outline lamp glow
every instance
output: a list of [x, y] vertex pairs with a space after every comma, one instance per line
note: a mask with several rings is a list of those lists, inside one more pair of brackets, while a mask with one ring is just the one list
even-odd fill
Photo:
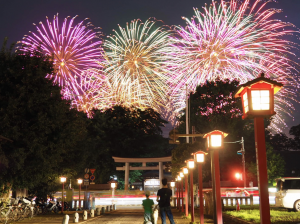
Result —
[[175, 187], [175, 182], [173, 181], [171, 181], [170, 184], [171, 187]]
[[111, 183], [111, 188], [115, 188], [116, 187], [116, 183]]
[[203, 163], [204, 161], [204, 154], [196, 154], [196, 161], [199, 163]]
[[186, 160], [187, 164], [188, 169], [193, 169], [195, 167], [195, 163], [193, 159], [188, 160], [187, 161]]
[[218, 147], [222, 146], [222, 136], [220, 135], [211, 135], [211, 143], [212, 147]]
[[184, 176], [183, 172], [181, 172], [179, 173], [180, 177], [184, 177]]
[[66, 181], [66, 177], [60, 177], [60, 181], [61, 183], [65, 183]]
[[188, 168], [187, 167], [183, 167], [183, 174], [188, 174]]
[[82, 184], [83, 182], [83, 180], [81, 179], [77, 179], [78, 184]]

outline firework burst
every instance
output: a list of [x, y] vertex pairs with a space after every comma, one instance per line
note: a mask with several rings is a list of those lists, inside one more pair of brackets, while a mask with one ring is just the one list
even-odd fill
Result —
[[[182, 18], [187, 22], [187, 27], [175, 27], [180, 38], [174, 39], [176, 42], [177, 66], [175, 69], [178, 75], [174, 82], [173, 94], [179, 111], [185, 106], [184, 101], [185, 95], [184, 91], [186, 83], [189, 90], [194, 91], [197, 85], [201, 85], [207, 80], [214, 80], [218, 78], [231, 80], [236, 79], [244, 83], [255, 78], [263, 71], [266, 75], [271, 78], [284, 84], [285, 88], [281, 91], [277, 97], [276, 111], [290, 113], [293, 108], [291, 101], [295, 100], [296, 94], [293, 88], [298, 85], [298, 80], [294, 76], [297, 72], [295, 66], [298, 66], [290, 59], [295, 55], [291, 52], [297, 47], [293, 42], [283, 39], [288, 35], [296, 34], [297, 31], [292, 24], [273, 19], [274, 14], [279, 13], [281, 10], [273, 9], [265, 9], [266, 3], [259, 3], [262, 1], [256, 0], [252, 6], [249, 0], [239, 3], [235, 0], [228, 2], [223, 1], [219, 4], [212, 0], [212, 5], [204, 7], [202, 13], [198, 9], [194, 9], [195, 15], [192, 19]], [[276, 124], [285, 122], [280, 115], [277, 115], [272, 125], [273, 130], [278, 127]]]
[[170, 37], [171, 33], [167, 30], [161, 27], [157, 27], [155, 21], [147, 20], [144, 24], [139, 20], [135, 20], [127, 23], [126, 28], [119, 27], [119, 31], [114, 31], [115, 35], [110, 35], [104, 43], [105, 54], [107, 64], [105, 70], [113, 92], [111, 94], [110, 99], [113, 104], [122, 104], [128, 106], [135, 106], [141, 108], [145, 108], [152, 107], [161, 113], [161, 107], [166, 105], [168, 98], [166, 93], [168, 89], [167, 81], [169, 77], [168, 67], [172, 57], [172, 48], [170, 44]]
[[81, 74], [81, 78], [79, 82], [74, 83], [74, 84], [81, 94], [78, 95], [73, 91], [68, 88], [63, 88], [62, 92], [65, 99], [70, 100], [72, 107], [77, 109], [78, 111], [82, 111], [86, 113], [88, 117], [92, 117], [92, 110], [95, 109], [101, 110], [109, 108], [113, 105], [110, 100], [111, 92], [112, 92], [111, 87], [105, 75], [101, 75], [101, 71], [94, 69], [90, 69], [85, 71]]
[[46, 78], [53, 78], [55, 82], [64, 88], [64, 93], [73, 92], [76, 96], [81, 94], [77, 84], [81, 82], [81, 76], [85, 70], [92, 68], [99, 68], [99, 64], [98, 61], [101, 61], [102, 56], [101, 51], [102, 51], [101, 46], [102, 42], [100, 38], [100, 32], [97, 31], [90, 22], [86, 22], [86, 19], [77, 24], [73, 23], [77, 16], [71, 18], [69, 17], [65, 18], [61, 27], [59, 22], [58, 15], [55, 15], [51, 23], [46, 16], [46, 26], [41, 21], [38, 25], [34, 24], [36, 26], [37, 32], [29, 32], [30, 34], [24, 36], [23, 40], [18, 42], [22, 45], [18, 48], [24, 52], [32, 52], [36, 50], [46, 55], [53, 56], [55, 68], [57, 72], [54, 74], [49, 74]]

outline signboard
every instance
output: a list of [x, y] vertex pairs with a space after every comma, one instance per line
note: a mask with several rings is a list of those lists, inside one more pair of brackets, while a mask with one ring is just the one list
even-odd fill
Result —
[[86, 173], [84, 176], [85, 179], [89, 179], [89, 174]]
[[93, 175], [91, 175], [90, 178], [91, 181], [94, 181], [95, 180], [95, 176]]
[[87, 168], [85, 168], [85, 173], [89, 173], [89, 169]]
[[83, 180], [84, 184], [85, 185], [89, 185], [89, 179], [85, 179]]
[[96, 169], [90, 169], [90, 171], [93, 175]]

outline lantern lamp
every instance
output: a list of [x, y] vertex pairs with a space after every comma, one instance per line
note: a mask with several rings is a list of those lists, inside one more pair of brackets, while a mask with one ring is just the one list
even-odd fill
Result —
[[175, 187], [175, 181], [172, 180], [170, 183], [170, 185], [172, 188]]
[[195, 164], [194, 159], [190, 159], [186, 161], [187, 165], [188, 170], [189, 169], [193, 169], [195, 166]]
[[184, 177], [184, 176], [183, 172], [181, 172], [179, 173], [180, 177]]
[[229, 134], [226, 133], [218, 130], [214, 130], [214, 131], [204, 134], [203, 138], [207, 138], [207, 150], [210, 149], [222, 149], [223, 147], [224, 138]]
[[66, 177], [62, 177], [64, 176], [60, 177], [60, 181], [61, 183], [65, 183], [66, 181]]
[[241, 97], [242, 101], [243, 113], [242, 119], [251, 118], [258, 116], [269, 117], [276, 114], [274, 110], [274, 94], [278, 92], [283, 86], [283, 84], [264, 77], [264, 73], [262, 73], [260, 77], [250, 81], [242, 85], [238, 89], [235, 94], [235, 98]]
[[204, 160], [206, 154], [208, 154], [202, 151], [197, 151], [197, 152], [190, 154], [194, 156], [194, 160], [198, 163], [204, 163], [204, 162], [205, 158]]
[[183, 167], [182, 170], [183, 170], [183, 174], [186, 175], [188, 174], [188, 168], [187, 167]]

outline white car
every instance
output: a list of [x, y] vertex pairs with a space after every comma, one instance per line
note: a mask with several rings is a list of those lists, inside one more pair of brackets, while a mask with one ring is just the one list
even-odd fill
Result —
[[283, 207], [289, 209], [289, 210], [300, 211], [300, 178], [298, 177], [284, 177], [277, 179], [277, 191], [275, 194], [275, 206], [279, 207]]

